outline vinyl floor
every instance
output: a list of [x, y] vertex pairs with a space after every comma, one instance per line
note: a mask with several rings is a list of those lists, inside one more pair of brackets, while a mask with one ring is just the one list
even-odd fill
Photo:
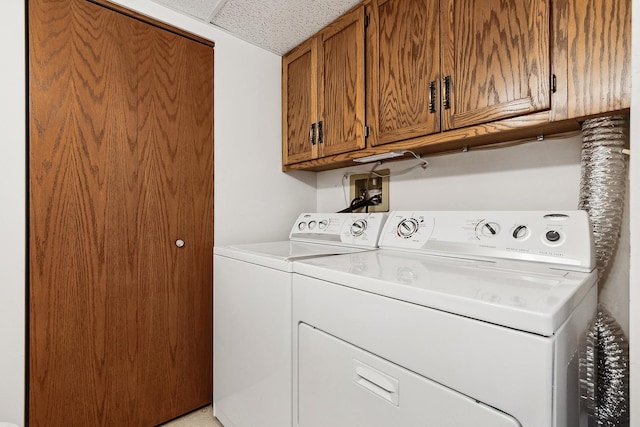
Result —
[[161, 427], [223, 427], [221, 423], [213, 416], [213, 410], [211, 404], [209, 406], [199, 409], [165, 424]]

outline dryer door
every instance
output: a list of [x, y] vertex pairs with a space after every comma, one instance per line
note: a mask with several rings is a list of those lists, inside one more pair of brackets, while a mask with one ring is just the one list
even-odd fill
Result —
[[352, 427], [356, 426], [379, 427], [400, 426], [407, 427], [431, 425], [442, 427], [520, 427], [520, 423], [509, 415], [425, 378], [314, 328], [304, 324], [299, 325], [299, 427]]

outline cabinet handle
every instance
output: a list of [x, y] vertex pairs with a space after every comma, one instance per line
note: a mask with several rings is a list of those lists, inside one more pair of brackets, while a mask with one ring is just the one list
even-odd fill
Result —
[[317, 125], [317, 140], [318, 144], [322, 144], [323, 142], [323, 121], [319, 121]]
[[312, 145], [315, 145], [316, 143], [316, 123], [312, 123], [310, 127], [310, 141]]
[[430, 113], [435, 113], [436, 111], [436, 81], [433, 81], [429, 83], [429, 104], [428, 108]]
[[451, 77], [446, 75], [443, 79], [444, 91], [443, 109], [450, 109], [451, 105], [450, 96], [451, 81]]

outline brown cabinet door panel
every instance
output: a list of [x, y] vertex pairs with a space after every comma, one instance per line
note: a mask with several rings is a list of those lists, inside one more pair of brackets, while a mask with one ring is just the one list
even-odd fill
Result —
[[312, 159], [318, 156], [316, 140], [311, 141], [310, 127], [317, 122], [317, 56], [316, 39], [312, 38], [283, 58], [283, 164], [285, 165]]
[[374, 50], [371, 62], [368, 66], [372, 75], [372, 106], [367, 112], [372, 131], [370, 137], [372, 146], [440, 132], [439, 82], [440, 58], [439, 37], [439, 0], [418, 0], [409, 2], [402, 0], [389, 0], [387, 1], [373, 1], [371, 11], [371, 23], [368, 30], [372, 33], [368, 50]]
[[330, 24], [320, 35], [319, 60], [319, 118], [321, 122], [322, 143], [319, 144], [320, 156], [328, 156], [364, 148], [364, 115], [365, 111], [364, 76], [364, 7], [361, 7]]
[[442, 5], [442, 79], [449, 77], [449, 87], [442, 87], [444, 99], [449, 92], [450, 107], [443, 109], [443, 130], [457, 128], [548, 109], [550, 105], [550, 19], [549, 0], [520, 1], [516, 0], [488, 0], [484, 1], [462, 0], [443, 0]]

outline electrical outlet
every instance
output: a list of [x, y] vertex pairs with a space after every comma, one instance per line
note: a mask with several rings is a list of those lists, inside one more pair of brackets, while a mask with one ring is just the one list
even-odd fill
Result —
[[[376, 205], [369, 206], [368, 212], [389, 212], [389, 179], [390, 169], [376, 170], [375, 173], [367, 173], [350, 175], [350, 200], [363, 195], [369, 199], [378, 193], [381, 197], [381, 203]], [[364, 212], [366, 208], [361, 208], [356, 212]], [[376, 175], [382, 175], [382, 178]]]

